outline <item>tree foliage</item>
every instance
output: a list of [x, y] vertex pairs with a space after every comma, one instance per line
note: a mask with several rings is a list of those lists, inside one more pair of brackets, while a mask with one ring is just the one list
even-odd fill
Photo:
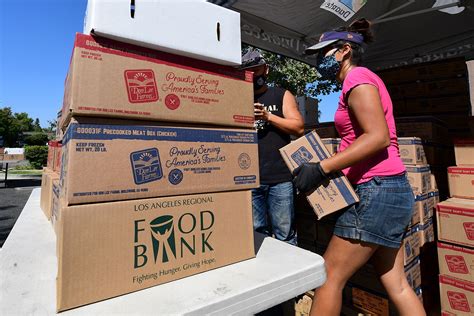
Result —
[[30, 163], [32, 167], [36, 169], [40, 169], [44, 166], [45, 166], [47, 162], [48, 150], [48, 146], [25, 146], [25, 157]]
[[[277, 54], [263, 50], [258, 49], [262, 54], [270, 67], [270, 71], [268, 79], [268, 84], [279, 86], [288, 90], [297, 96], [308, 96], [319, 100], [318, 96], [327, 94], [338, 91], [340, 88], [339, 84], [335, 81], [321, 80], [319, 75], [314, 67], [302, 62]], [[244, 52], [255, 48], [244, 44]]]
[[[48, 135], [55, 135], [56, 122], [49, 122], [49, 128], [41, 128], [40, 121], [38, 118], [34, 119], [29, 117], [28, 113], [23, 112], [19, 113], [13, 113], [10, 107], [5, 107], [0, 109], [0, 138], [3, 138], [3, 147], [20, 147], [23, 141], [28, 145], [44, 145], [48, 140]], [[24, 135], [25, 133], [30, 135]]]

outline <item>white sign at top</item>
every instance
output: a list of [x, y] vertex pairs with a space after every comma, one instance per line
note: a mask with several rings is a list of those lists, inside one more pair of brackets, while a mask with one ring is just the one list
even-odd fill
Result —
[[322, 9], [329, 11], [333, 13], [345, 21], [347, 21], [353, 17], [367, 2], [367, 0], [326, 0], [321, 6]]

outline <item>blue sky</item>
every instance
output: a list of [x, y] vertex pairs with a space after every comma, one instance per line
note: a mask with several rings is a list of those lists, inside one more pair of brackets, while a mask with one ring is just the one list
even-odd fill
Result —
[[[48, 126], [48, 121], [56, 120], [56, 113], [61, 108], [64, 89], [64, 83], [73, 46], [75, 32], [82, 32], [87, 0], [0, 0], [0, 107], [11, 107], [14, 112], [27, 112], [31, 118], [39, 118], [43, 127]], [[322, 114], [320, 121], [332, 121], [337, 102], [337, 95], [321, 96], [320, 110]]]

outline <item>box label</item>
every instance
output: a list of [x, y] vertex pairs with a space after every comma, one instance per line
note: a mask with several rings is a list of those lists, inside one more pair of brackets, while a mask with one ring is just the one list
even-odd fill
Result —
[[469, 271], [463, 256], [455, 255], [445, 255], [445, 258], [449, 271], [454, 273], [467, 274], [469, 273]]
[[464, 293], [451, 291], [447, 291], [447, 294], [450, 305], [452, 309], [464, 312], [469, 312], [471, 311], [469, 305], [468, 299]]
[[150, 68], [145, 70], [126, 70], [124, 73], [128, 96], [130, 103], [135, 103], [154, 102], [158, 100], [158, 92], [154, 72]]
[[150, 182], [158, 180], [162, 178], [163, 176], [159, 154], [158, 148], [151, 148], [143, 150], [130, 153], [130, 156], [135, 184], [141, 184]]

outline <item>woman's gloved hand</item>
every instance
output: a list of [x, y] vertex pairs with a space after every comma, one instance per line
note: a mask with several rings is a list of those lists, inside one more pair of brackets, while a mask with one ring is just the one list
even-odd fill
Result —
[[297, 167], [293, 172], [293, 176], [295, 177], [293, 181], [296, 187], [301, 191], [305, 193], [317, 189], [327, 178], [328, 180], [328, 175], [324, 172], [320, 165], [320, 162], [312, 163], [314, 162], [308, 162], [310, 163], [305, 163]]

